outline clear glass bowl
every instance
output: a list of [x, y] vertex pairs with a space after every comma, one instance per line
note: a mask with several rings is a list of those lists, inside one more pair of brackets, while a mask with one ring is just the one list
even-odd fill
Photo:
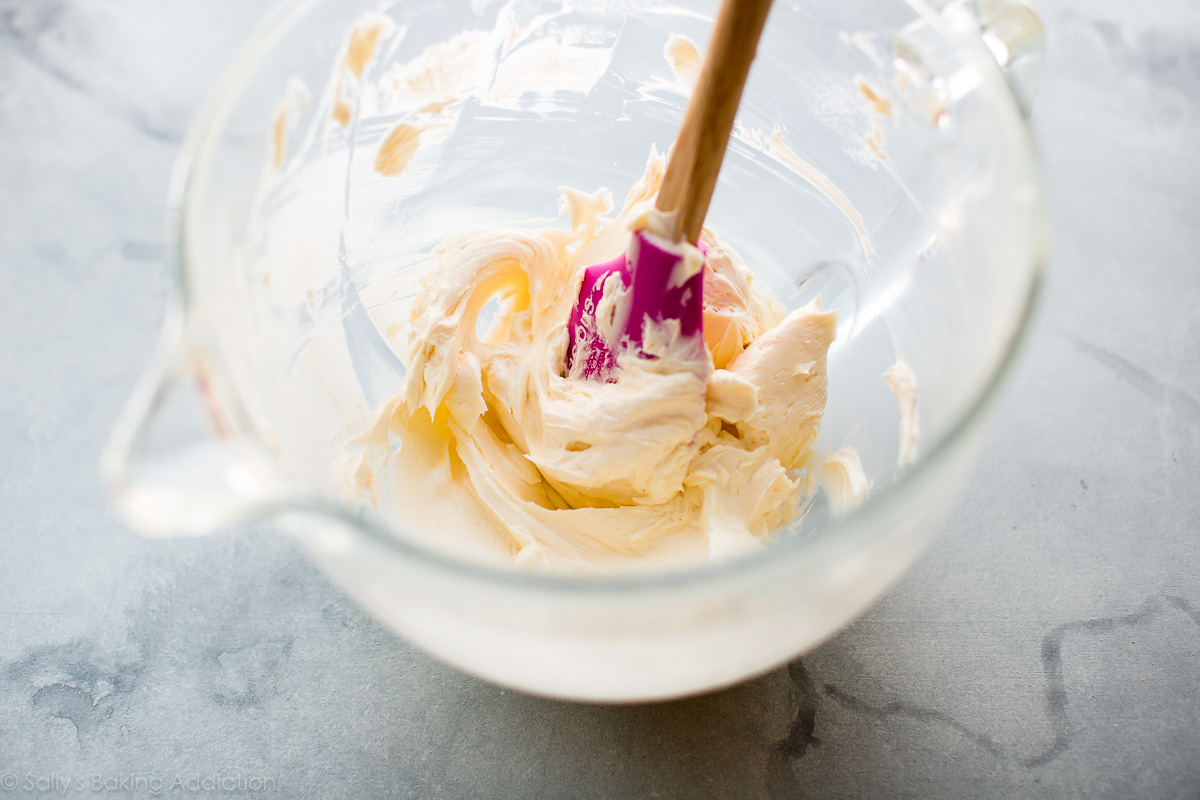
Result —
[[[559, 186], [609, 187], [619, 199], [640, 174], [651, 144], [667, 149], [688, 96], [663, 52], [670, 33], [705, 42], [716, 3], [539, 2], [310, 0], [283, 8], [233, 63], [183, 148], [172, 193], [169, 233], [178, 291], [168, 314], [162, 350], [117, 426], [102, 467], [118, 507], [136, 528], [151, 535], [196, 535], [252, 519], [278, 518], [334, 581], [388, 627], [445, 661], [497, 683], [551, 696], [604, 702], [666, 698], [719, 687], [770, 669], [819, 643], [862, 611], [903, 573], [949, 511], [980, 451], [989, 409], [1029, 321], [1045, 255], [1047, 227], [1039, 167], [1025, 117], [1041, 45], [1036, 20], [1013, 0], [931, 5], [919, 0], [777, 1], [760, 47], [708, 221], [787, 305], [795, 308], [818, 294], [842, 315], [829, 362], [829, 397], [819, 448], [855, 447], [873, 488], [865, 505], [839, 517], [824, 499], [762, 554], [694, 569], [613, 579], [541, 576], [459, 560], [427, 547], [401, 518], [388, 519], [342, 502], [335, 461], [354, 420], [395, 390], [404, 367], [380, 326], [389, 298], [379, 296], [391, 270], [412, 268], [449, 234], [485, 224], [556, 217]], [[468, 86], [443, 142], [399, 177], [383, 178], [370, 167], [382, 137], [417, 110], [390, 101], [384, 88], [389, 69], [464, 31], [500, 31], [481, 82]], [[496, 70], [546, 43], [576, 47], [592, 75], [553, 92], [533, 79], [498, 99]], [[919, 376], [920, 453], [914, 464], [899, 467], [899, 411], [881, 375], [901, 353]], [[368, 13], [384, 16], [378, 57], [365, 63], [361, 84], [330, 79], [352, 27]], [[345, 125], [330, 120], [339, 97], [351, 103]]]

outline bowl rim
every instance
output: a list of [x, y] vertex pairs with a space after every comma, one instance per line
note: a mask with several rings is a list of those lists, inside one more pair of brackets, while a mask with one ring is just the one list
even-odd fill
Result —
[[[412, 537], [396, 535], [379, 514], [351, 509], [347, 504], [314, 495], [298, 502], [265, 505], [246, 516], [265, 519], [293, 512], [308, 513], [337, 524], [404, 559], [449, 576], [498, 585], [510, 590], [608, 596], [658, 591], [714, 583], [767, 570], [789, 560], [813, 553], [819, 544], [838, 541], [868, 517], [900, 502], [908, 490], [950, 457], [994, 403], [1028, 339], [1041, 297], [1050, 236], [1044, 171], [1034, 136], [999, 68], [980, 39], [975, 61], [1003, 91], [994, 93], [1011, 101], [1000, 113], [1011, 114], [1021, 134], [1012, 144], [1025, 148], [1037, 195], [1031, 203], [1033, 224], [1028, 286], [1009, 336], [991, 370], [955, 420], [938, 439], [926, 445], [916, 463], [898, 473], [893, 483], [871, 492], [860, 506], [833, 522], [817, 536], [789, 538], [742, 557], [678, 569], [611, 575], [541, 573], [468, 560], [420, 544]], [[166, 220], [167, 270], [173, 284], [163, 325], [163, 349], [168, 358], [182, 348], [191, 317], [189, 267], [191, 263], [189, 209], [203, 190], [206, 172], [220, 135], [243, 86], [261, 60], [290, 25], [321, 0], [282, 0], [226, 67], [193, 120], [177, 156], [168, 191]], [[895, 0], [910, 7], [948, 40], [945, 25], [936, 8], [923, 0]], [[259, 443], [263, 441], [235, 393], [231, 412], [239, 422], [239, 435]], [[218, 354], [210, 351], [208, 366], [230, 385], [234, 383]]]

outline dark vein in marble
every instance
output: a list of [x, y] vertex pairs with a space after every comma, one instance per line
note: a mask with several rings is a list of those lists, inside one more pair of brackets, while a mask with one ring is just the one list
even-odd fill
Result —
[[34, 708], [45, 712], [53, 717], [70, 721], [75, 727], [77, 740], [82, 744], [86, 733], [98, 722], [111, 716], [113, 710], [112, 706], [97, 706], [98, 698], [89, 691], [63, 683], [54, 683], [42, 687], [30, 699]]
[[786, 666], [789, 680], [788, 699], [790, 716], [786, 734], [768, 745], [765, 778], [767, 796], [780, 799], [796, 796], [797, 786], [793, 764], [811, 749], [819, 746], [820, 742], [815, 735], [818, 698], [814, 683], [802, 661], [797, 660]]
[[1121, 356], [1106, 349], [1077, 338], [1074, 343], [1077, 350], [1090, 357], [1109, 369], [1118, 377], [1154, 401], [1178, 412], [1194, 426], [1200, 427], [1200, 402], [1180, 388], [1164, 383], [1137, 365]]
[[21, 10], [32, 10], [37, 12], [23, 19], [31, 20], [24, 26], [18, 24], [18, 9], [11, 8], [0, 10], [0, 40], [10, 41], [12, 51], [65, 87], [77, 92], [87, 93], [87, 86], [75, 76], [64, 69], [51, 58], [46, 57], [41, 51], [37, 43], [40, 37], [52, 31], [59, 24], [63, 11], [63, 4], [47, 2], [33, 6], [28, 6]]
[[1046, 713], [1054, 734], [1054, 741], [1041, 752], [1028, 758], [1018, 759], [986, 734], [975, 730], [942, 711], [923, 707], [906, 701], [897, 701], [881, 705], [873, 705], [830, 684], [823, 685], [824, 695], [845, 707], [880, 720], [891, 718], [904, 718], [951, 728], [982, 749], [1000, 759], [1016, 762], [1029, 769], [1046, 765], [1068, 751], [1073, 739], [1067, 712], [1068, 700], [1063, 667], [1062, 648], [1067, 635], [1077, 632], [1100, 633], [1120, 628], [1136, 626], [1151, 621], [1168, 605], [1179, 610], [1200, 627], [1200, 611], [1182, 597], [1162, 594], [1150, 597], [1135, 611], [1124, 616], [1094, 618], [1067, 622], [1054, 627], [1042, 638], [1041, 657], [1046, 684], [1045, 699]]
[[[239, 708], [261, 708], [267, 697], [273, 676], [280, 674], [287, 659], [291, 656], [295, 642], [295, 635], [282, 635], [270, 638], [258, 638], [241, 646], [223, 645], [212, 645], [204, 649], [201, 658], [201, 672], [206, 674], [211, 687], [211, 698], [219, 704]], [[238, 657], [247, 657], [244, 663], [236, 663]], [[233, 656], [236, 662], [229, 664], [228, 656]]]
[[1177, 596], [1164, 594], [1163, 597], [1166, 601], [1185, 614], [1196, 624], [1200, 627], [1200, 609], [1194, 608], [1188, 601], [1181, 597]]
[[118, 96], [91, 85], [60, 65], [53, 56], [46, 54], [38, 44], [38, 38], [53, 31], [64, 11], [62, 3], [46, 3], [29, 7], [39, 11], [32, 16], [33, 22], [23, 27], [17, 23], [17, 9], [0, 9], [0, 42], [8, 42], [10, 51], [68, 90], [84, 96], [124, 118], [133, 128], [148, 138], [167, 144], [176, 144], [182, 140], [181, 132], [162, 127], [151, 120], [145, 111]]
[[860, 712], [877, 719], [898, 718], [907, 718], [930, 724], [938, 724], [951, 728], [979, 747], [997, 757], [1008, 758], [1002, 747], [984, 733], [976, 731], [943, 712], [903, 701], [891, 702], [881, 706], [872, 705], [853, 695], [844, 692], [829, 683], [823, 686], [825, 695], [836, 701], [844, 707]]
[[72, 722], [80, 747], [100, 747], [112, 741], [113, 731], [129, 719], [134, 693], [143, 690], [161, 665], [172, 671], [185, 667], [194, 679], [194, 690], [234, 713], [260, 710], [279, 695], [278, 676], [288, 673], [287, 663], [293, 656], [297, 636], [279, 630], [268, 620], [246, 616], [262, 579], [274, 583], [284, 599], [296, 598], [283, 591], [294, 564], [290, 562], [269, 578], [256, 578], [254, 583], [236, 584], [230, 592], [219, 597], [227, 604], [219, 607], [187, 600], [187, 614], [194, 617], [199, 608], [218, 621], [196, 636], [183, 631], [189, 623], [181, 618], [180, 599], [196, 595], [191, 585], [147, 589], [141, 602], [128, 610], [127, 644], [115, 645], [86, 638], [26, 648], [16, 660], [0, 664], [0, 699], [10, 694], [24, 698], [35, 717], [50, 723], [60, 719]]
[[817, 703], [817, 696], [813, 682], [802, 662], [798, 660], [788, 665], [787, 669], [791, 683], [790, 697], [793, 710], [792, 720], [786, 736], [774, 744], [774, 750], [789, 759], [796, 759], [805, 755], [810, 747], [818, 747], [820, 743], [815, 734]]
[[1148, 599], [1133, 613], [1117, 617], [1104, 617], [1073, 621], [1056, 626], [1043, 637], [1041, 651], [1043, 671], [1047, 684], [1045, 696], [1046, 710], [1054, 735], [1054, 741], [1041, 753], [1024, 760], [1023, 765], [1030, 768], [1043, 766], [1061, 755], [1069, 748], [1073, 738], [1067, 713], [1068, 701], [1063, 670], [1062, 647], [1063, 641], [1068, 634], [1076, 631], [1101, 632], [1123, 627], [1135, 626], [1151, 619], [1162, 607], [1161, 597], [1155, 596]]
[[1068, 701], [1063, 670], [1062, 647], [1064, 638], [1070, 633], [1078, 631], [1096, 633], [1140, 625], [1151, 620], [1163, 610], [1165, 601], [1188, 616], [1195, 624], [1200, 625], [1200, 611], [1195, 610], [1184, 598], [1165, 594], [1149, 597], [1134, 613], [1116, 617], [1102, 617], [1075, 621], [1058, 625], [1043, 637], [1042, 652], [1043, 671], [1047, 681], [1046, 696], [1046, 712], [1055, 735], [1053, 743], [1043, 752], [1021, 762], [1024, 766], [1032, 768], [1045, 765], [1061, 755], [1070, 747], [1073, 735], [1070, 729], [1067, 713]]
[[1194, 96], [1196, 78], [1200, 71], [1200, 44], [1185, 31], [1167, 28], [1139, 30], [1107, 20], [1092, 20], [1082, 15], [1069, 12], [1062, 16], [1064, 31], [1069, 26], [1077, 30], [1093, 32], [1103, 45], [1104, 55], [1113, 65], [1117, 74], [1147, 81], [1155, 88], [1168, 88], [1181, 92], [1189, 99]]
[[65, 644], [47, 645], [29, 649], [22, 658], [8, 665], [3, 674], [7, 683], [35, 687], [30, 696], [31, 707], [54, 718], [68, 720], [74, 725], [77, 739], [82, 745], [96, 727], [112, 716], [115, 706], [134, 690], [144, 669], [142, 661], [113, 660], [104, 657], [91, 640], [75, 640]]

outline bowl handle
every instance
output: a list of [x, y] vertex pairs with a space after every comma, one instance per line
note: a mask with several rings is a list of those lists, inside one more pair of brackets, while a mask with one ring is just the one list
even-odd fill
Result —
[[138, 532], [152, 537], [195, 536], [211, 533], [217, 529], [271, 516], [293, 506], [299, 493], [294, 483], [286, 479], [278, 462], [265, 446], [241, 435], [217, 394], [209, 361], [181, 314], [168, 313], [161, 350], [137, 385], [120, 416], [101, 458], [101, 474], [120, 517]]
[[1027, 118], [1030, 114], [1044, 63], [1045, 35], [1039, 19], [1023, 0], [974, 0], [975, 12], [980, 24], [982, 39], [1004, 73], [1022, 112]]

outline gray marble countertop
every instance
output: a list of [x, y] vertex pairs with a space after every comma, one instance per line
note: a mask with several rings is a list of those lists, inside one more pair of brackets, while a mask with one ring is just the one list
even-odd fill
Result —
[[1200, 55], [1200, 5], [1191, 0], [1045, 0], [1035, 3], [1049, 32], [1048, 64], [1035, 115], [1053, 195], [1057, 244], [1037, 333], [1005, 398], [986, 456], [946, 530], [906, 579], [852, 627], [789, 668], [727, 691], [679, 702], [632, 707], [579, 706], [508, 693], [446, 668], [389, 635], [346, 600], [281, 536], [260, 530], [196, 540], [153, 543], [113, 522], [95, 474], [98, 449], [155, 340], [166, 290], [160, 236], [167, 175], [184, 129], [220, 66], [264, 10], [261, 1], [0, 0], [0, 798], [58, 795], [484, 798], [1200, 797]]

